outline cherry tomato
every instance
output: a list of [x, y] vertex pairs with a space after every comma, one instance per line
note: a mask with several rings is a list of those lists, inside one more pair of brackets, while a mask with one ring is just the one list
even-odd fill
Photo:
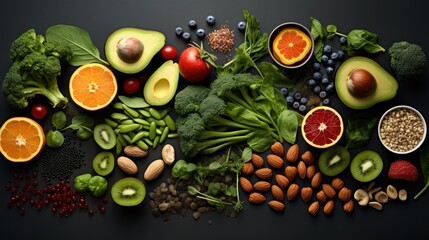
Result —
[[198, 47], [187, 47], [181, 54], [178, 61], [180, 73], [183, 78], [189, 83], [197, 83], [202, 81], [206, 79], [210, 74], [212, 70], [213, 66], [209, 64], [203, 59], [200, 57], [201, 51]]
[[162, 48], [161, 53], [162, 57], [166, 60], [172, 60], [176, 59], [177, 55], [177, 50], [172, 46], [166, 46]]
[[127, 78], [124, 82], [124, 83], [123, 87], [126, 94], [131, 95], [137, 93], [140, 87], [140, 81], [136, 78]]
[[46, 106], [42, 104], [37, 103], [33, 105], [31, 109], [31, 113], [33, 117], [34, 118], [40, 120], [45, 118], [48, 112], [48, 110]]

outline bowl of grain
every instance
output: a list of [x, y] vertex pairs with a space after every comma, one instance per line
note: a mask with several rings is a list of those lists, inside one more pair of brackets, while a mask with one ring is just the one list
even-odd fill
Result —
[[405, 105], [398, 105], [387, 110], [380, 119], [378, 126], [378, 135], [381, 142], [388, 150], [396, 154], [408, 154], [418, 149], [425, 140], [427, 132], [427, 126], [424, 117], [419, 111], [412, 107]]

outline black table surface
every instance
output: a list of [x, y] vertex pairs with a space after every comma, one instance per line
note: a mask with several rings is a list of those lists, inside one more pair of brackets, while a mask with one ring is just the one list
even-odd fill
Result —
[[[340, 204], [336, 204], [334, 212], [330, 217], [320, 213], [314, 217], [306, 213], [307, 204], [300, 201], [288, 202], [284, 213], [278, 214], [270, 210], [267, 205], [254, 206], [245, 201], [244, 210], [235, 218], [229, 218], [223, 213], [205, 214], [196, 222], [189, 211], [186, 216], [174, 215], [166, 222], [151, 215], [148, 197], [139, 207], [129, 208], [118, 207], [110, 200], [105, 214], [97, 214], [91, 217], [87, 214], [78, 212], [66, 219], [52, 214], [46, 209], [40, 212], [29, 208], [24, 216], [20, 216], [17, 211], [6, 207], [9, 195], [3, 188], [11, 178], [16, 165], [6, 161], [2, 156], [0, 163], [0, 233], [3, 239], [84, 239], [197, 239], [268, 239], [272, 238], [297, 239], [415, 239], [419, 236], [427, 236], [429, 209], [429, 192], [416, 201], [411, 198], [425, 185], [422, 177], [415, 183], [387, 180], [387, 166], [376, 181], [377, 185], [386, 186], [390, 183], [408, 189], [409, 197], [406, 202], [389, 202], [381, 212], [368, 207], [357, 206], [353, 214], [348, 215], [343, 212]], [[242, 10], [246, 9], [260, 20], [262, 32], [269, 32], [280, 23], [294, 21], [310, 27], [310, 16], [319, 19], [324, 25], [335, 24], [341, 32], [347, 32], [353, 29], [366, 29], [379, 34], [379, 43], [387, 49], [394, 42], [404, 40], [421, 45], [429, 56], [429, 34], [427, 30], [427, 4], [423, 1], [371, 1], [367, 0], [351, 1], [289, 1], [285, 0], [247, 1], [192, 1], [188, 0], [174, 1], [123, 0], [87, 1], [54, 1], [50, 0], [32, 1], [15, 0], [2, 2], [0, 13], [0, 75], [4, 76], [11, 64], [7, 53], [12, 41], [27, 29], [34, 28], [42, 35], [49, 26], [57, 24], [68, 24], [78, 26], [88, 31], [94, 43], [102, 53], [105, 40], [111, 32], [122, 27], [134, 27], [157, 30], [165, 34], [167, 44], [175, 46], [180, 53], [187, 45], [175, 36], [174, 29], [179, 26], [186, 28], [189, 20], [194, 19], [207, 29], [204, 18], [209, 15], [215, 16], [217, 21], [215, 28], [225, 24], [235, 28], [237, 22], [242, 20]], [[427, 71], [417, 82], [399, 82], [399, 91], [394, 99], [376, 105], [367, 110], [378, 117], [390, 107], [400, 104], [410, 105], [421, 111], [425, 118], [429, 119], [427, 104], [429, 84]], [[395, 155], [384, 149], [375, 132], [372, 141], [364, 148], [377, 150], [383, 158], [386, 166], [394, 159], [403, 157], [412, 160], [420, 168], [418, 152], [403, 156]], [[28, 111], [16, 111], [11, 108], [0, 93], [0, 123], [15, 115], [29, 115]], [[98, 147], [91, 141], [84, 145], [87, 163], [91, 161]], [[332, 104], [346, 119], [353, 111], [334, 98]], [[349, 173], [343, 173], [342, 177], [350, 188], [356, 189], [365, 185], [352, 179]], [[391, 72], [388, 54], [384, 53], [373, 57], [385, 68]], [[166, 171], [159, 180], [147, 184], [148, 191], [153, 190], [170, 174]], [[142, 169], [150, 160], [160, 157], [160, 150], [158, 146], [141, 165]], [[71, 74], [73, 67], [68, 67], [63, 75], [65, 81]], [[90, 171], [91, 163], [80, 169], [74, 174]], [[115, 171], [109, 178], [114, 179], [124, 176], [120, 171]], [[240, 43], [244, 35], [236, 31], [236, 42]], [[298, 138], [303, 150], [308, 147], [299, 134]], [[152, 64], [157, 64], [162, 60], [158, 54]], [[66, 92], [66, 84], [62, 83], [62, 89]], [[351, 150], [352, 155], [362, 149]], [[142, 170], [137, 177], [142, 178]], [[219, 61], [226, 60], [224, 55]], [[75, 111], [83, 111], [75, 107]], [[242, 191], [242, 199], [246, 196]]]

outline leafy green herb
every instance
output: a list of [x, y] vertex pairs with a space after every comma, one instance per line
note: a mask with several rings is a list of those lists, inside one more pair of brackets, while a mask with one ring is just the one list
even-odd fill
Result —
[[47, 146], [51, 147], [52, 148], [58, 148], [62, 146], [64, 142], [64, 137], [62, 133], [60, 131], [56, 130], [50, 130], [47, 135], [46, 138], [46, 142]]
[[414, 198], [415, 200], [421, 196], [429, 187], [429, 145], [424, 145], [426, 146], [423, 146], [420, 152], [420, 157], [421, 169], [423, 177], [423, 179], [425, 183], [425, 185], [420, 192], [416, 194]]
[[84, 30], [78, 27], [73, 26], [69, 25], [64, 25], [60, 24], [49, 27], [46, 32], [46, 39], [49, 41], [55, 40], [69, 47], [72, 51], [72, 56], [68, 63], [73, 66], [79, 66], [88, 63], [98, 62], [105, 65], [109, 65], [105, 60], [101, 59], [99, 50], [95, 46], [92, 42], [89, 34]]
[[61, 131], [63, 131], [69, 129], [76, 130], [77, 132], [77, 136], [82, 140], [86, 140], [92, 137], [94, 124], [94, 119], [92, 118], [88, 115], [81, 113], [80, 113], [73, 117], [70, 125], [66, 127], [61, 129]]
[[62, 129], [66, 127], [67, 123], [67, 118], [66, 114], [62, 111], [58, 111], [53, 114], [51, 118], [51, 122], [52, 126], [56, 129]]
[[241, 158], [243, 162], [247, 162], [251, 160], [252, 156], [252, 148], [248, 147], [245, 147], [242, 152], [241, 154]]
[[327, 31], [320, 22], [316, 19], [312, 17], [311, 18], [311, 29], [310, 31], [315, 43], [314, 50], [314, 55], [316, 59], [320, 62], [323, 54], [323, 49], [325, 40], [327, 36]]
[[370, 139], [374, 129], [377, 124], [377, 118], [371, 114], [365, 113], [361, 113], [350, 117], [346, 128], [346, 147], [347, 149], [361, 146], [367, 143]]

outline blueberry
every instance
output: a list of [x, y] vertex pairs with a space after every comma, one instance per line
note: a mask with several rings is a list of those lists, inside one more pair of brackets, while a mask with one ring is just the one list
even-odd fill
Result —
[[341, 36], [339, 40], [341, 45], [346, 45], [347, 41], [347, 38], [343, 36], [342, 38]]
[[237, 26], [238, 30], [243, 31], [245, 31], [246, 27], [246, 23], [243, 21], [239, 21], [241, 22], [238, 22]]
[[215, 24], [216, 20], [214, 16], [210, 15], [206, 17], [206, 21], [208, 25], [213, 26]]
[[201, 39], [203, 39], [205, 36], [205, 30], [201, 28], [199, 28], [196, 32], [197, 37]]
[[319, 71], [321, 66], [319, 62], [315, 62], [314, 64], [313, 62], [313, 70], [315, 71]]
[[319, 92], [319, 97], [323, 99], [324, 97], [325, 99], [327, 95], [326, 91], [323, 90]]
[[300, 105], [298, 109], [301, 113], [304, 113], [307, 109], [306, 105]]
[[286, 88], [281, 88], [280, 90], [283, 95], [286, 96], [288, 92], [288, 89]]
[[197, 26], [197, 22], [194, 20], [190, 20], [188, 24], [188, 26], [192, 29], [196, 29]]
[[317, 81], [321, 80], [322, 76], [323, 75], [319, 72], [314, 72], [313, 75], [313, 79]]
[[345, 55], [345, 53], [341, 50], [337, 52], [338, 54], [338, 59], [342, 59]]
[[182, 36], [182, 35], [184, 32], [183, 28], [181, 27], [177, 27], [175, 30], [176, 35], [178, 36]]
[[313, 79], [309, 79], [307, 82], [307, 84], [309, 87], [313, 87], [316, 86], [317, 82]]
[[320, 86], [316, 86], [313, 88], [313, 92], [317, 94], [319, 94], [321, 90], [321, 87]]
[[334, 69], [332, 67], [328, 67], [327, 66], [326, 71], [328, 74], [333, 74], [334, 73]]
[[293, 96], [290, 95], [286, 97], [286, 101], [288, 104], [292, 104], [294, 101], [295, 100]]
[[325, 89], [325, 90], [327, 93], [331, 93], [334, 92], [334, 88], [335, 90], [334, 85], [335, 84], [331, 83], [327, 85]]
[[292, 107], [296, 109], [300, 106], [300, 103], [296, 101], [294, 103], [293, 101]]
[[302, 97], [300, 100], [301, 105], [302, 104], [306, 104], [308, 101], [309, 100], [305, 97]]
[[330, 80], [326, 77], [324, 77], [324, 79], [323, 77], [321, 81], [322, 85], [327, 86], [330, 82]]
[[334, 66], [335, 65], [335, 61], [332, 59], [328, 59], [327, 64], [330, 66]]
[[323, 49], [323, 53], [326, 54], [327, 54], [331, 53], [332, 49], [333, 48], [329, 45], [325, 45]]
[[294, 94], [294, 98], [297, 100], [301, 99], [302, 95], [300, 92], [298, 92]]
[[327, 62], [329, 59], [330, 58], [326, 55], [322, 55], [321, 57], [321, 61], [323, 62]]
[[191, 34], [188, 32], [183, 32], [182, 37], [182, 38], [184, 41], [189, 42], [191, 39]]
[[325, 106], [330, 104], [330, 99], [329, 98], [324, 98], [326, 99], [323, 99], [322, 103], [324, 104], [322, 105], [326, 105]]
[[333, 52], [331, 55], [331, 59], [334, 60], [338, 59], [338, 53], [337, 52]]

